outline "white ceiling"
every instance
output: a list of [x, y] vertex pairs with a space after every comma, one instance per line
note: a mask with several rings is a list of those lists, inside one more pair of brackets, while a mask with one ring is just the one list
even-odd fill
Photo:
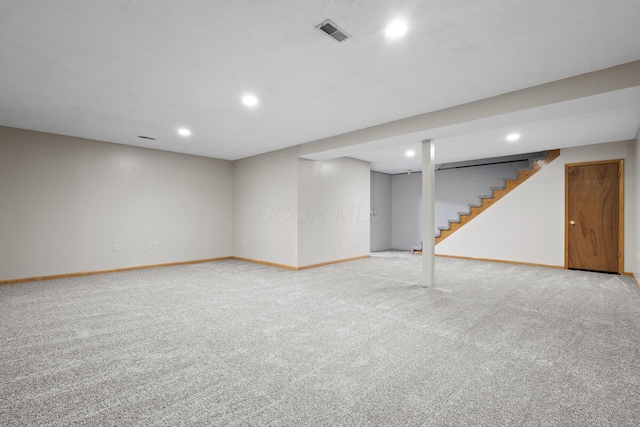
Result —
[[[435, 139], [435, 159], [437, 163], [446, 163], [489, 158], [615, 141], [634, 139], [640, 125], [640, 86], [556, 103], [476, 120], [471, 120], [454, 125], [431, 128], [424, 130], [347, 146], [343, 148], [316, 152], [303, 157], [320, 160], [347, 156], [370, 162], [373, 170], [394, 174], [421, 170], [421, 140]], [[508, 142], [505, 138], [508, 134], [517, 132], [522, 136], [517, 142]], [[411, 159], [404, 155], [410, 149], [417, 154]]]
[[[640, 1], [636, 0], [394, 0], [383, 1], [361, 0], [183, 0], [111, 0], [19, 1], [1, 0], [0, 9], [0, 125], [232, 160], [330, 137], [640, 60]], [[640, 93], [638, 87], [628, 88], [446, 126], [376, 138], [339, 150], [324, 150], [318, 157], [347, 155], [372, 162], [373, 169], [394, 173], [420, 169], [419, 156], [409, 160], [403, 156], [407, 147], [419, 148], [421, 139], [436, 138], [436, 161], [441, 163], [633, 138], [640, 127]], [[384, 25], [396, 16], [405, 18], [410, 30], [403, 40], [389, 41], [384, 38]], [[339, 44], [314, 28], [329, 17], [354, 38]], [[248, 91], [260, 97], [260, 106], [248, 110], [239, 100]], [[505, 144], [504, 135], [513, 130], [524, 135], [517, 144]], [[184, 126], [193, 130], [189, 138], [178, 136], [177, 129]], [[155, 141], [140, 139], [139, 135], [155, 137]]]

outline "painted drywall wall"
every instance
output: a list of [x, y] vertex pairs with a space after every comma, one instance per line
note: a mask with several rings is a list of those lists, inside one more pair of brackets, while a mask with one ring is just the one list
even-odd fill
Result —
[[635, 163], [633, 141], [623, 141], [565, 149], [561, 150], [561, 156], [469, 223], [436, 246], [436, 254], [461, 256], [558, 266], [564, 266], [564, 244], [565, 164], [612, 159], [625, 159], [625, 234], [625, 271], [633, 270], [634, 264], [631, 255], [635, 249], [635, 218]]
[[341, 158], [327, 161], [298, 160], [298, 204], [295, 214], [295, 220], [298, 226], [298, 266], [302, 267], [311, 265], [369, 255], [370, 251], [370, 204], [369, 200], [370, 190], [370, 168], [369, 163], [350, 158]]
[[370, 250], [371, 252], [388, 250], [392, 248], [392, 221], [391, 214], [392, 210], [391, 191], [391, 186], [392, 176], [384, 173], [376, 172], [371, 172], [371, 212], [370, 221], [371, 225], [370, 236]]
[[[634, 218], [635, 216], [635, 237], [634, 241], [635, 247], [635, 260], [634, 267], [632, 271], [634, 274], [636, 279], [640, 284], [640, 172], [637, 171], [640, 166], [640, 129], [636, 135], [635, 144], [635, 186], [635, 196], [636, 208]], [[630, 256], [633, 260], [633, 252]], [[626, 256], [629, 258], [629, 254]]]
[[[469, 203], [479, 203], [481, 196], [490, 195], [492, 187], [502, 187], [505, 179], [512, 179], [517, 177], [517, 169], [529, 167], [529, 162], [526, 160], [514, 162], [482, 165], [440, 170], [435, 171], [435, 227], [446, 227], [449, 220], [458, 219], [458, 212], [469, 212]], [[420, 246], [421, 236], [421, 202], [422, 198], [421, 185], [421, 173], [393, 175], [391, 191], [392, 211], [391, 244], [393, 249], [410, 250]]]
[[505, 184], [505, 179], [515, 179], [518, 175], [518, 169], [526, 169], [530, 167], [529, 160], [481, 165], [439, 170], [435, 171], [435, 217], [436, 235], [439, 235], [438, 227], [448, 227], [448, 220], [457, 220], [460, 212], [470, 212], [470, 204], [480, 204], [482, 196], [491, 196], [493, 187], [502, 188]]
[[297, 202], [298, 146], [235, 161], [233, 165], [233, 210], [234, 214], [233, 231], [233, 250], [234, 256], [293, 267], [297, 267]]
[[[0, 280], [4, 280], [92, 271], [221, 257], [232, 255], [232, 193], [232, 162], [31, 131], [0, 127]], [[151, 242], [157, 242], [158, 248], [148, 249]]]
[[422, 173], [412, 173], [410, 174], [401, 174], [392, 176], [392, 211], [391, 215], [392, 219], [392, 248], [399, 250], [410, 250], [414, 248], [419, 248], [422, 237], [422, 223], [421, 219], [422, 205]]

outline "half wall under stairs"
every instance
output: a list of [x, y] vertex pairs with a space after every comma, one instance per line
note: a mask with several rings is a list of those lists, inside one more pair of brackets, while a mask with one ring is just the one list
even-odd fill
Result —
[[556, 149], [547, 151], [543, 159], [537, 159], [532, 162], [531, 168], [518, 170], [518, 176], [514, 179], [505, 179], [503, 187], [497, 188], [492, 188], [492, 194], [481, 198], [480, 204], [474, 205], [469, 205], [469, 212], [464, 212], [458, 213], [458, 218], [448, 221], [448, 227], [439, 227], [439, 236], [435, 237], [435, 244], [440, 243], [449, 236], [483, 212], [536, 173], [560, 155], [560, 150]]

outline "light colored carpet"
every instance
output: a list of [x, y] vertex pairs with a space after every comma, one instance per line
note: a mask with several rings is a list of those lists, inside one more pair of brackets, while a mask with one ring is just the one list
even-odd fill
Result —
[[631, 280], [620, 276], [437, 258], [435, 289], [420, 287], [420, 256], [386, 252], [367, 259], [297, 272], [234, 261], [152, 269], [68, 279], [0, 286], [0, 426], [46, 425], [248, 425], [301, 425], [545, 426], [640, 426], [640, 293]]

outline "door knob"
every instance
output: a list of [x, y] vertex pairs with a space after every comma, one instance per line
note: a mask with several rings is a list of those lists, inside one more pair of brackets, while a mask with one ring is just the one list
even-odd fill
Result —
[[570, 225], [575, 225], [575, 221], [574, 220], [570, 220], [569, 224], [570, 222]]

